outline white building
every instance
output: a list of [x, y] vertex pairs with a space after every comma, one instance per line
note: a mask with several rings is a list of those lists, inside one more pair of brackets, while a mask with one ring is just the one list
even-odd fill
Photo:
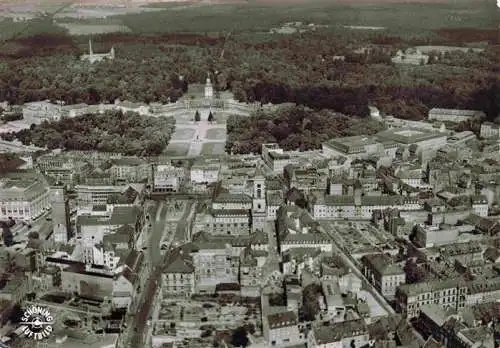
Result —
[[305, 339], [298, 329], [298, 320], [297, 316], [294, 312], [289, 311], [281, 313], [271, 314], [264, 317], [263, 322], [263, 334], [270, 346], [285, 347], [290, 347], [305, 342]]
[[367, 327], [363, 319], [353, 320], [340, 322], [327, 326], [317, 326], [309, 332], [307, 346], [313, 348], [340, 348], [363, 347], [370, 343], [369, 334]]
[[429, 110], [428, 119], [436, 121], [444, 121], [457, 123], [469, 120], [476, 119], [481, 119], [485, 117], [484, 112], [475, 110], [468, 110], [450, 109], [434, 108]]
[[499, 138], [500, 136], [500, 125], [489, 122], [485, 122], [481, 124], [480, 136], [483, 138]]
[[78, 206], [81, 207], [97, 205], [106, 205], [110, 196], [121, 193], [125, 190], [127, 186], [122, 185], [118, 186], [108, 185], [76, 185], [75, 190], [77, 197]]
[[155, 192], [178, 192], [184, 180], [185, 174], [183, 168], [179, 168], [169, 165], [157, 165], [154, 170], [154, 183], [153, 187]]
[[203, 163], [196, 163], [191, 167], [190, 178], [192, 185], [203, 184], [208, 184], [213, 183], [218, 181], [219, 174], [220, 170], [220, 163], [210, 163], [205, 162]]
[[43, 121], [58, 121], [62, 117], [63, 111], [61, 105], [53, 104], [48, 100], [44, 100], [46, 101], [41, 101], [26, 103], [23, 106], [22, 113], [23, 111], [23, 118], [26, 120], [33, 120], [33, 123], [40, 123]]
[[43, 178], [39, 175], [35, 173], [23, 172], [10, 173], [6, 176], [0, 179], [0, 219], [6, 219], [10, 217], [17, 219], [28, 221], [35, 219], [50, 209], [50, 191], [49, 187]]

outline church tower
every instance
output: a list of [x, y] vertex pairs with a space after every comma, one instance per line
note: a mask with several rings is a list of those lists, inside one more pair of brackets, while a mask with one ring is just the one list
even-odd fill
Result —
[[213, 87], [208, 73], [207, 76], [204, 92], [204, 95], [206, 99], [211, 99], [213, 96]]
[[69, 214], [69, 206], [64, 187], [60, 186], [52, 186], [50, 189], [50, 200], [52, 211], [52, 220], [53, 228], [52, 241], [60, 243], [67, 243], [71, 237], [70, 231]]
[[253, 193], [252, 216], [252, 226], [254, 231], [258, 229], [262, 229], [266, 221], [267, 217], [266, 192], [265, 178], [264, 174], [259, 166], [256, 170], [253, 180]]

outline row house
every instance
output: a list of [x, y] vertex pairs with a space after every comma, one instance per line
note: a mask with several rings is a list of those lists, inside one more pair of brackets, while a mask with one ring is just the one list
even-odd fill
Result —
[[324, 175], [318, 171], [318, 169], [314, 167], [300, 167], [292, 165], [287, 165], [284, 170], [284, 176], [287, 182], [288, 189], [294, 187], [299, 190], [303, 192], [307, 193], [311, 190], [325, 190], [327, 184], [328, 176]]
[[483, 249], [479, 242], [471, 241], [473, 242], [460, 243], [456, 243], [444, 245], [437, 246], [433, 248], [427, 249], [425, 252], [429, 261], [437, 261], [441, 260], [453, 264], [459, 262], [466, 265], [475, 263], [483, 260]]
[[249, 297], [260, 297], [264, 272], [263, 268], [266, 264], [266, 261], [268, 257], [268, 251], [254, 250], [247, 246], [240, 255], [240, 263], [239, 278], [242, 296]]
[[319, 325], [314, 327], [309, 333], [307, 340], [307, 346], [315, 348], [338, 348], [363, 347], [369, 344], [370, 340], [368, 328], [362, 319], [345, 321], [327, 325]]
[[284, 250], [282, 254], [283, 273], [286, 275], [296, 275], [300, 279], [301, 274], [304, 269], [307, 269], [314, 274], [320, 276], [320, 268], [321, 255], [322, 251], [318, 248], [308, 248], [298, 247]]
[[208, 185], [214, 183], [218, 181], [221, 168], [220, 162], [218, 161], [200, 159], [193, 164], [190, 170], [190, 180], [191, 184], [195, 190], [200, 191], [205, 191]]
[[312, 205], [311, 212], [315, 218], [354, 218], [371, 219], [375, 210], [396, 209], [404, 211], [415, 211], [423, 209], [419, 199], [400, 196], [363, 196], [359, 195], [349, 196], [322, 195], [321, 193], [315, 193], [312, 199]]
[[157, 165], [154, 167], [153, 180], [153, 192], [178, 192], [184, 183], [185, 173], [185, 169], [176, 167], [169, 165]]
[[487, 302], [491, 302], [496, 300], [500, 298], [500, 277], [489, 278], [491, 279], [478, 278], [467, 283], [467, 297], [466, 299], [467, 305], [475, 305]]
[[115, 159], [111, 161], [111, 168], [109, 169], [112, 179], [116, 182], [128, 183], [133, 182], [147, 182], [150, 180], [152, 173], [152, 169], [151, 165], [144, 160], [140, 159], [136, 157], [123, 157], [119, 159]]
[[188, 297], [195, 293], [195, 271], [192, 254], [190, 253], [196, 249], [192, 249], [193, 245], [187, 243], [187, 245], [179, 247], [168, 252], [167, 254], [162, 272], [161, 287], [163, 298], [168, 298], [173, 296]]
[[456, 347], [465, 348], [484, 347], [493, 348], [495, 344], [494, 332], [493, 328], [488, 325], [481, 325], [469, 327], [466, 313], [450, 314], [435, 305], [428, 305], [423, 307], [418, 318], [415, 322], [416, 329], [424, 336], [428, 336], [434, 340], [434, 346], [439, 347]]
[[286, 347], [292, 347], [305, 342], [305, 338], [302, 333], [299, 332], [298, 321], [298, 317], [293, 311], [288, 311], [286, 312], [270, 314], [263, 318], [263, 334], [269, 346]]
[[284, 236], [280, 236], [279, 245], [280, 243], [281, 252], [284, 252], [290, 249], [297, 248], [306, 248], [319, 249], [323, 252], [332, 252], [332, 239], [326, 234], [322, 232], [312, 232], [310, 233], [289, 233]]
[[239, 257], [233, 254], [233, 247], [227, 243], [212, 241], [200, 241], [195, 243], [196, 247], [196, 251], [192, 253], [193, 263], [195, 271], [196, 293], [215, 293], [216, 285], [223, 283], [238, 283]]
[[366, 255], [361, 258], [361, 262], [363, 267], [363, 273], [369, 281], [384, 297], [392, 299], [395, 296], [397, 287], [406, 282], [406, 276], [403, 268], [399, 265], [394, 263], [390, 257], [384, 254], [369, 254], [371, 255]]
[[395, 297], [397, 305], [403, 314], [409, 319], [417, 317], [422, 306], [428, 304], [437, 304], [444, 308], [452, 308], [457, 310], [461, 309], [466, 305], [467, 285], [463, 279], [459, 278], [453, 278], [445, 280], [432, 280], [418, 283], [401, 285], [397, 288]]

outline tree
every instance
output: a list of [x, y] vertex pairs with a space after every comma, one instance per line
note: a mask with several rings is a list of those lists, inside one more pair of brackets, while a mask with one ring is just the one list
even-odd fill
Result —
[[249, 340], [247, 336], [247, 332], [245, 328], [243, 327], [239, 327], [233, 331], [232, 336], [231, 345], [235, 347], [247, 347], [249, 344]]
[[212, 111], [210, 111], [208, 116], [208, 120], [209, 122], [213, 122], [214, 121], [214, 117], [212, 113]]
[[194, 116], [194, 121], [197, 122], [201, 121], [201, 117], [199, 112], [197, 109]]

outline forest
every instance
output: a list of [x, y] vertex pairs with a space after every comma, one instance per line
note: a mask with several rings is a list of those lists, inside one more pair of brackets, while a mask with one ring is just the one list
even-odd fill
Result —
[[228, 138], [226, 142], [226, 152], [239, 154], [254, 153], [260, 153], [262, 143], [277, 143], [285, 150], [311, 150], [321, 148], [321, 143], [331, 138], [365, 134], [369, 135], [384, 130], [384, 125], [380, 122], [370, 118], [363, 118], [355, 116], [348, 116], [325, 109], [317, 111], [302, 106], [284, 105], [272, 111], [259, 111], [250, 117], [234, 116], [230, 117], [227, 122]]
[[[217, 90], [232, 90], [237, 100], [278, 103], [291, 102], [318, 110], [329, 109], [349, 115], [367, 116], [369, 105], [377, 106], [383, 113], [414, 120], [424, 119], [429, 109], [435, 107], [473, 109], [482, 109], [493, 120], [500, 110], [499, 89], [500, 53], [497, 46], [490, 46], [482, 53], [448, 53], [426, 66], [400, 66], [392, 64], [390, 57], [397, 49], [407, 47], [409, 43], [379, 34], [371, 34], [347, 36], [337, 32], [319, 31], [292, 35], [269, 36], [265, 41], [253, 42], [245, 36], [233, 37], [226, 41], [223, 35], [215, 37], [198, 34], [168, 34], [149, 37], [130, 34], [109, 34], [94, 38], [95, 52], [106, 52], [115, 45], [117, 57], [114, 61], [90, 65], [77, 59], [86, 47], [84, 39], [71, 45], [57, 33], [53, 42], [51, 36], [34, 40], [22, 39], [36, 45], [45, 42], [54, 49], [54, 54], [47, 55], [47, 49], [40, 49], [40, 54], [3, 59], [9, 67], [0, 71], [0, 99], [16, 104], [37, 100], [64, 100], [67, 104], [108, 102], [117, 99], [142, 102], [173, 102], [182, 96], [192, 83], [203, 83], [208, 71], [212, 72]], [[359, 47], [372, 47], [367, 53], [352, 53]], [[373, 42], [396, 42], [388, 47]], [[345, 61], [335, 60], [335, 56], [345, 56]]]
[[[115, 17], [129, 28], [132, 32], [92, 35], [94, 52], [107, 52], [114, 46], [117, 59], [92, 65], [78, 58], [88, 50], [88, 36], [71, 37], [51, 22], [35, 20], [41, 32], [31, 29], [21, 36], [4, 41], [0, 54], [0, 99], [16, 104], [39, 100], [61, 100], [67, 104], [112, 102], [116, 99], [138, 102], [176, 102], [195, 84], [203, 83], [209, 71], [217, 91], [231, 91], [236, 99], [243, 102], [290, 103], [305, 108], [283, 109], [276, 115], [260, 114], [246, 120], [233, 119], [228, 125], [229, 135], [228, 148], [236, 152], [254, 151], [257, 139], [275, 140], [285, 148], [316, 149], [325, 137], [357, 133], [349, 130], [367, 121], [370, 106], [375, 106], [384, 114], [412, 120], [425, 120], [430, 109], [435, 107], [483, 110], [492, 121], [500, 114], [500, 44], [498, 35], [488, 20], [490, 13], [487, 8], [479, 8], [475, 18], [464, 16], [461, 10], [450, 5], [434, 5], [419, 12], [418, 18], [408, 17], [407, 11], [412, 5], [391, 8], [390, 14], [384, 6], [360, 8], [310, 5], [305, 13], [301, 9], [258, 5], [247, 7], [225, 5], [203, 10], [204, 16], [200, 17], [200, 10], [184, 10], [173, 13], [165, 11]], [[433, 52], [428, 65], [396, 65], [390, 61], [396, 51], [419, 45], [466, 45], [487, 47], [483, 52]], [[268, 33], [271, 27], [295, 20], [328, 25], [313, 30], [286, 35]], [[378, 25], [389, 22], [387, 16], [397, 17], [387, 30], [354, 30], [343, 28], [342, 24]], [[331, 126], [318, 129], [314, 126], [301, 124], [300, 117]], [[99, 148], [119, 148], [123, 145], [107, 141]], [[22, 135], [36, 139], [36, 132]], [[57, 138], [46, 142], [53, 144], [59, 142]], [[84, 147], [90, 144], [78, 143]]]
[[167, 145], [175, 127], [175, 120], [171, 118], [159, 117], [145, 117], [133, 112], [107, 111], [102, 114], [89, 114], [72, 118], [63, 118], [57, 122], [50, 122], [45, 121], [39, 125], [33, 125], [28, 129], [22, 130], [16, 133], [1, 133], [1, 139], [10, 141], [16, 139], [27, 145], [33, 145], [50, 149], [60, 148], [64, 150], [80, 150], [84, 151], [93, 150], [141, 156], [152, 156], [161, 154]]

